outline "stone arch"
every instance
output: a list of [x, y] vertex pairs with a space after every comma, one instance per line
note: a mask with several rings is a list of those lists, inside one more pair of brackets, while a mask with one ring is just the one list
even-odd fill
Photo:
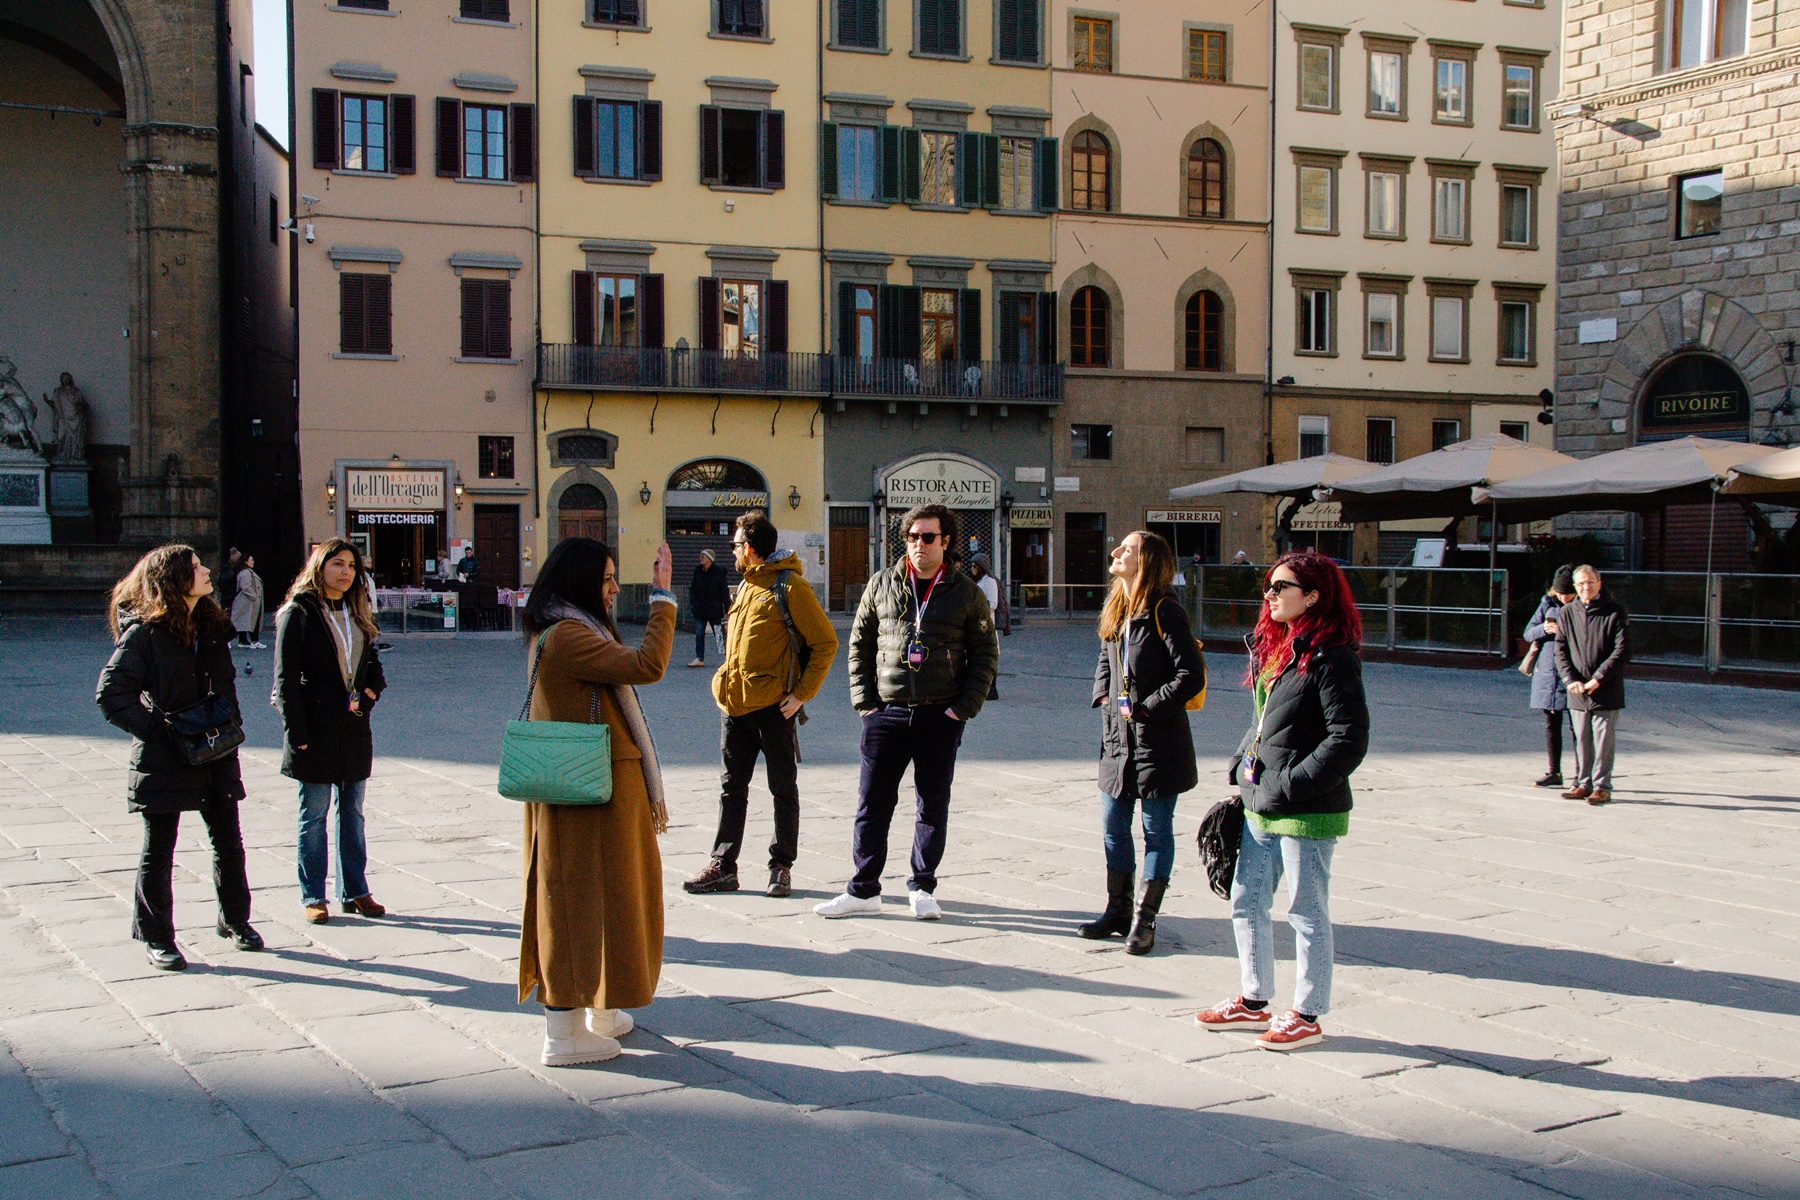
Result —
[[[133, 9], [143, 6], [128, 0], [88, 0], [88, 4], [104, 28], [111, 43], [120, 73], [128, 125], [140, 125], [156, 119], [153, 110], [151, 80], [133, 16]], [[211, 23], [211, 14], [207, 13], [209, 27]]]
[[[1755, 430], [1758, 413], [1771, 410], [1782, 401], [1789, 382], [1780, 347], [1755, 315], [1725, 296], [1694, 289], [1665, 301], [1639, 319], [1619, 343], [1602, 377], [1597, 397], [1598, 436], [1595, 449], [1613, 449], [1636, 443], [1640, 435], [1642, 391], [1664, 363], [1679, 353], [1708, 351], [1730, 365], [1744, 381], [1751, 400], [1750, 429]], [[1626, 434], [1613, 433], [1613, 422], [1624, 419]]]
[[[1182, 141], [1177, 167], [1177, 193], [1175, 211], [1185, 217], [1189, 216], [1187, 206], [1187, 177], [1189, 156], [1196, 144], [1203, 139], [1211, 139], [1219, 144], [1224, 154], [1224, 220], [1235, 219], [1235, 192], [1237, 181], [1238, 157], [1233, 143], [1226, 132], [1211, 122], [1203, 122], [1191, 130]], [[1193, 219], [1214, 219], [1210, 218], [1188, 218]]]
[[1061, 362], [1068, 363], [1070, 351], [1070, 321], [1073, 299], [1076, 293], [1086, 286], [1097, 286], [1108, 298], [1110, 323], [1108, 329], [1107, 366], [1115, 369], [1123, 364], [1122, 350], [1125, 316], [1122, 289], [1111, 275], [1096, 264], [1088, 263], [1066, 276], [1059, 290], [1058, 350]]
[[[607, 477], [589, 467], [582, 466], [568, 469], [552, 483], [546, 497], [545, 518], [548, 530], [554, 532], [560, 524], [562, 498], [573, 486], [584, 485], [594, 487], [606, 498], [607, 545], [615, 548], [619, 545], [618, 534], [620, 507], [617, 492]], [[545, 538], [548, 545], [554, 545], [557, 539], [553, 536]]]
[[1211, 291], [1218, 295], [1222, 303], [1223, 313], [1221, 336], [1221, 373], [1236, 372], [1236, 310], [1234, 293], [1224, 279], [1209, 269], [1202, 268], [1191, 275], [1179, 286], [1174, 296], [1174, 370], [1187, 370], [1185, 354], [1185, 330], [1186, 307], [1192, 297], [1202, 291]]
[[1122, 211], [1121, 183], [1122, 177], [1122, 140], [1111, 126], [1095, 114], [1089, 113], [1074, 121], [1065, 131], [1061, 140], [1064, 160], [1062, 166], [1063, 209], [1073, 209], [1074, 183], [1074, 143], [1079, 134], [1093, 132], [1106, 140], [1108, 147], [1107, 207], [1103, 210], [1074, 210], [1079, 211]]

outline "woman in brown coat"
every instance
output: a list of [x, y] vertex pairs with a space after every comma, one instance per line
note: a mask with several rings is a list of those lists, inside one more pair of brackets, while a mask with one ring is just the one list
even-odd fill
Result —
[[587, 723], [596, 690], [601, 718], [610, 727], [613, 786], [611, 802], [589, 806], [526, 804], [524, 828], [524, 908], [521, 924], [519, 1002], [535, 997], [546, 1007], [545, 1065], [566, 1065], [604, 1060], [620, 1054], [619, 1039], [634, 1026], [627, 1009], [649, 1005], [658, 982], [662, 956], [663, 924], [661, 865], [656, 836], [668, 823], [655, 751], [633, 685], [660, 681], [670, 658], [676, 613], [669, 547], [659, 547], [652, 571], [649, 621], [639, 649], [622, 644], [610, 612], [619, 589], [614, 555], [601, 541], [573, 537], [558, 544], [543, 564], [523, 617], [537, 677], [530, 700], [531, 720]]

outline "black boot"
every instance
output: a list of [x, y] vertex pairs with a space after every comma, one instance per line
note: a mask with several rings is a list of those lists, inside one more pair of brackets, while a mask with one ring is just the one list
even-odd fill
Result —
[[1125, 947], [1127, 953], [1135, 955], [1146, 955], [1153, 949], [1155, 942], [1155, 923], [1167, 885], [1167, 880], [1154, 880], [1146, 882], [1135, 920], [1130, 928]]
[[1090, 939], [1100, 939], [1127, 933], [1131, 926], [1131, 909], [1135, 879], [1131, 872], [1118, 872], [1108, 869], [1107, 874], [1108, 901], [1104, 911], [1096, 920], [1080, 925], [1077, 930], [1080, 936]]

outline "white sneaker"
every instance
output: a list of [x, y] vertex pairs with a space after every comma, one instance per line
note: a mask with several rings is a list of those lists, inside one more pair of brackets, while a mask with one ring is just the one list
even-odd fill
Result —
[[268, 648], [266, 644], [260, 641], [256, 641], [251, 644], [250, 649], [263, 649]]
[[635, 1021], [629, 1012], [622, 1010], [588, 1008], [586, 1012], [586, 1028], [592, 1033], [603, 1038], [621, 1039], [635, 1028]]
[[852, 916], [879, 915], [881, 908], [880, 897], [858, 898], [847, 893], [843, 893], [829, 901], [814, 906], [814, 913], [827, 918], [839, 918]]
[[909, 907], [913, 917], [918, 920], [939, 920], [942, 916], [942, 910], [931, 893], [920, 890], [910, 890], [908, 896]]
[[618, 1056], [623, 1050], [614, 1038], [594, 1034], [586, 1026], [583, 1013], [577, 1010], [559, 1011], [546, 1010], [546, 1035], [541, 1057], [542, 1063], [547, 1066], [566, 1066], [607, 1060]]

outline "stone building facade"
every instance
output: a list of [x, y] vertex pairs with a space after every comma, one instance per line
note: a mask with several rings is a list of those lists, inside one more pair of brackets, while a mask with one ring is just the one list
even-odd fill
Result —
[[[1556, 436], [1559, 451], [1584, 456], [1685, 434], [1786, 446], [1798, 432], [1792, 390], [1800, 299], [1792, 280], [1800, 258], [1800, 87], [1800, 15], [1766, 0], [1740, 5], [1705, 0], [1697, 20], [1679, 21], [1673, 0], [1573, 0], [1567, 5], [1563, 86], [1550, 111], [1560, 148], [1561, 170]], [[1649, 569], [1701, 569], [1706, 513], [1671, 508], [1667, 515], [1587, 514], [1563, 519], [1565, 532], [1597, 534], [1608, 544], [1618, 564]], [[1720, 507], [1715, 564], [1724, 569], [1748, 567], [1752, 523], [1735, 507]]]

